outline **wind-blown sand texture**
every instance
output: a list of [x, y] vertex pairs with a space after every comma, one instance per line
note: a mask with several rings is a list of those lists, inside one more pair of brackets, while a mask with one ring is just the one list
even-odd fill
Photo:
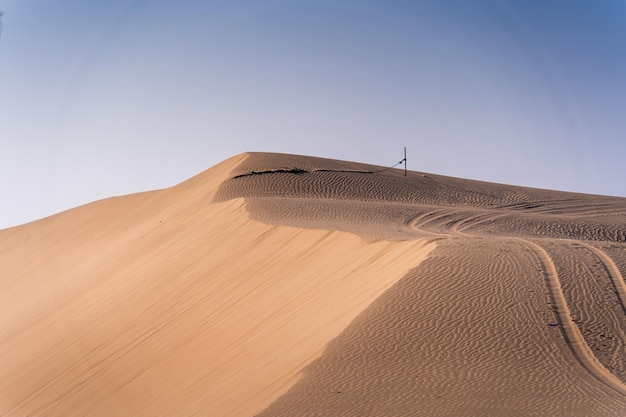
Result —
[[236, 156], [177, 186], [167, 189], [99, 201], [32, 223], [0, 231], [0, 416], [616, 416], [626, 416], [626, 199], [524, 188], [411, 172], [347, 162], [292, 155], [254, 153]]

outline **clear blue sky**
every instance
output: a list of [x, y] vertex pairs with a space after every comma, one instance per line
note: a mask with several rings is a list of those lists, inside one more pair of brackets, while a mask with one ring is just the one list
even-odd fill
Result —
[[409, 169], [480, 180], [571, 191], [626, 196], [626, 0], [378, 0], [190, 1], [0, 0], [3, 28], [0, 40], [0, 228], [20, 224], [101, 198], [171, 186], [243, 151], [285, 152], [389, 165], [401, 160], [403, 145], [409, 149]]

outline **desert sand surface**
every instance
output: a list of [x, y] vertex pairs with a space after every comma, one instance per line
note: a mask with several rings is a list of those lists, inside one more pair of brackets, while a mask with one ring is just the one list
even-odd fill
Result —
[[233, 157], [187, 181], [167, 189], [102, 200], [21, 226], [0, 230], [0, 416], [626, 416], [626, 199], [503, 185], [393, 169], [357, 163], [285, 154], [249, 153]]

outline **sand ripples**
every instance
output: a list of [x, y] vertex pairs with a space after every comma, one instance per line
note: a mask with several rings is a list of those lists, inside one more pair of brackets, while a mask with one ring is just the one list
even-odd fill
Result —
[[0, 232], [0, 412], [8, 416], [134, 415], [299, 416], [505, 416], [622, 417], [626, 415], [626, 199], [514, 187], [413, 172], [408, 174], [369, 165], [290, 155], [259, 153], [239, 156], [171, 189], [97, 202], [20, 228]]
[[[524, 415], [587, 415], [591, 408], [600, 415], [620, 415], [619, 394], [607, 394], [602, 384], [586, 375], [586, 371], [578, 366], [558, 328], [548, 326], [552, 314], [548, 304], [543, 271], [528, 244], [512, 240], [501, 240], [497, 249], [487, 241], [456, 240], [443, 242], [431, 257], [370, 306], [339, 337], [329, 344], [323, 356], [306, 369], [302, 381], [259, 416], [315, 415], [336, 416], [391, 416], [508, 415], [522, 409]], [[607, 403], [597, 404], [590, 397], [591, 392], [604, 398]]]
[[[359, 172], [318, 172], [314, 160], [301, 175], [275, 174], [267, 190], [261, 192], [254, 176], [229, 181], [217, 198], [228, 198], [230, 194], [245, 195], [252, 217], [268, 222], [315, 228], [335, 228], [382, 238], [405, 240], [427, 236], [441, 239], [434, 255], [371, 305], [336, 339], [329, 344], [323, 356], [305, 369], [302, 380], [260, 415], [265, 416], [295, 415], [354, 416], [510, 415], [523, 410], [522, 415], [621, 416], [626, 412], [624, 310], [623, 254], [626, 249], [626, 205], [623, 199], [503, 186], [415, 173], [405, 178], [392, 171], [376, 175]], [[260, 166], [264, 156], [257, 155], [252, 158]], [[352, 164], [351, 170], [366, 169]]]

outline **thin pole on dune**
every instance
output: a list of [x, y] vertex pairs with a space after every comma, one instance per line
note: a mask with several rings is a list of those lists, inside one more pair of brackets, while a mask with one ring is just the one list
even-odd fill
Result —
[[404, 175], [406, 178], [407, 174], [407, 162], [406, 149], [406, 145], [404, 148], [404, 160], [403, 158], [404, 166]]

